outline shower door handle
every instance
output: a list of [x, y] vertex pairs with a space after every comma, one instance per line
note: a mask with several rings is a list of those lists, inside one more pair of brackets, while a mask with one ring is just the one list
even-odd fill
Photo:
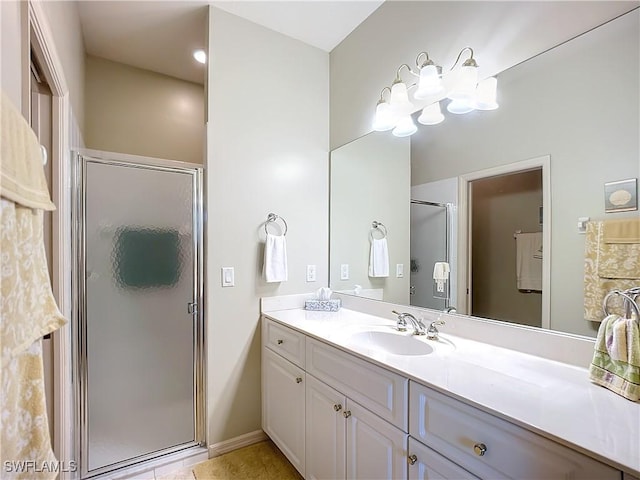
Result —
[[191, 302], [187, 304], [188, 308], [187, 309], [189, 314], [194, 315], [194, 316], [198, 314], [198, 304], [195, 302]]

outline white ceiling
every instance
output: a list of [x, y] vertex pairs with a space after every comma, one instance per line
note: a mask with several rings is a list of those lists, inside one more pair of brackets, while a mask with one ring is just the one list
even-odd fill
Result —
[[[195, 62], [191, 55], [194, 49], [206, 47], [207, 14], [209, 1], [122, 1], [80, 0], [78, 4], [86, 51], [89, 54], [198, 83], [204, 83], [204, 66]], [[265, 0], [261, 1], [228, 0], [211, 2], [214, 6], [329, 52], [382, 4], [383, 0], [310, 1], [306, 0], [288, 1]], [[531, 56], [531, 52], [539, 53], [636, 7], [639, 1], [606, 1], [600, 2], [542, 1], [533, 2], [505, 1], [505, 17], [495, 28], [504, 30], [514, 43], [522, 45], [523, 56], [516, 61], [522, 61]], [[485, 26], [478, 0], [467, 4], [475, 15], [447, 19], [446, 24], [458, 26], [443, 33], [438, 39], [442, 47], [455, 43], [464, 32], [470, 33]], [[433, 1], [435, 19], [442, 23], [442, 10], [454, 12], [456, 8], [446, 9], [441, 1]], [[474, 45], [474, 49], [484, 52], [483, 57], [492, 51], [492, 45]], [[494, 63], [500, 66], [499, 51], [495, 51]], [[424, 18], [425, 29], [430, 27], [428, 18]], [[464, 8], [463, 2], [457, 2], [456, 7]], [[439, 46], [429, 45], [437, 52]], [[487, 22], [496, 21], [488, 17]]]

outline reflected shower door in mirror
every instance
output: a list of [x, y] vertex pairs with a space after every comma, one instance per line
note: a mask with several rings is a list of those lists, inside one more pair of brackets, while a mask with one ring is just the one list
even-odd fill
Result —
[[[500, 73], [499, 110], [457, 116], [446, 112], [447, 121], [435, 126], [422, 126], [409, 140], [396, 138], [389, 132], [377, 132], [367, 135], [333, 151], [331, 157], [331, 191], [330, 286], [336, 290], [353, 290], [355, 284], [377, 289], [384, 300], [407, 304], [412, 302], [406, 293], [410, 286], [391, 276], [385, 280], [367, 278], [368, 241], [366, 236], [372, 219], [389, 225], [389, 246], [405, 245], [406, 251], [390, 251], [391, 273], [395, 274], [395, 264], [410, 262], [410, 198], [438, 203], [452, 203], [458, 207], [458, 229], [451, 227], [451, 278], [458, 280], [458, 299], [450, 303], [463, 313], [471, 312], [466, 293], [468, 282], [464, 244], [453, 237], [467, 238], [462, 216], [468, 208], [459, 201], [465, 194], [458, 185], [471, 172], [479, 172], [530, 159], [549, 157], [549, 193], [554, 205], [544, 208], [544, 231], [550, 231], [550, 247], [546, 253], [549, 263], [549, 287], [547, 303], [549, 329], [595, 337], [599, 324], [584, 319], [584, 259], [585, 238], [576, 226], [580, 216], [598, 220], [637, 216], [639, 212], [605, 213], [604, 186], [607, 182], [640, 177], [640, 10], [636, 9], [586, 33]], [[351, 247], [358, 253], [364, 278], [340, 280], [340, 263], [349, 263], [344, 254]], [[402, 185], [397, 177], [398, 171], [380, 167], [385, 164], [381, 158], [397, 140], [409, 141], [402, 160], [397, 153], [385, 163], [407, 170], [406, 184]], [[422, 196], [413, 192], [423, 185], [434, 185], [450, 182], [453, 199], [434, 195]], [[535, 322], [504, 311], [496, 312], [478, 309], [478, 315], [530, 324]], [[495, 296], [500, 288], [516, 288], [516, 267], [497, 277], [504, 284], [490, 289]], [[374, 162], [364, 157], [350, 163], [344, 160], [362, 148], [377, 148]], [[506, 236], [514, 249], [514, 231], [536, 232], [523, 225]], [[594, 69], [591, 58], [603, 59], [606, 64]], [[405, 278], [411, 277], [410, 268], [405, 268]], [[537, 293], [529, 293], [527, 299], [534, 299]], [[384, 204], [384, 219], [381, 208], [377, 202]]]
[[410, 230], [410, 304], [414, 306], [444, 310], [455, 304], [451, 299], [451, 294], [456, 288], [451, 286], [450, 266], [450, 224], [452, 204], [441, 203], [412, 199], [410, 203], [410, 213], [411, 219]]

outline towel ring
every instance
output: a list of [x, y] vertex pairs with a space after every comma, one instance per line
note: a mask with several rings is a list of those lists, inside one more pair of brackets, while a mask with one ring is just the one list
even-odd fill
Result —
[[267, 226], [269, 223], [276, 222], [278, 219], [282, 221], [284, 228], [283, 236], [286, 236], [288, 230], [288, 226], [287, 223], [284, 218], [273, 213], [269, 213], [266, 221], [264, 225], [265, 233], [268, 234]]
[[[629, 308], [633, 308], [636, 314], [636, 319], [640, 325], [640, 309], [634, 299], [640, 293], [640, 289], [636, 288], [625, 291], [613, 290], [607, 294], [603, 300], [603, 304], [602, 307], [604, 312], [608, 317], [609, 313], [607, 310], [607, 304], [610, 298], [615, 295], [622, 296], [624, 299], [625, 315], [630, 312]], [[630, 296], [634, 294], [634, 297]]]
[[373, 231], [375, 230], [379, 230], [383, 235], [382, 239], [387, 237], [387, 229], [383, 223], [377, 221], [373, 221], [372, 224], [372, 228], [370, 232], [370, 236], [372, 240], [373, 238]]

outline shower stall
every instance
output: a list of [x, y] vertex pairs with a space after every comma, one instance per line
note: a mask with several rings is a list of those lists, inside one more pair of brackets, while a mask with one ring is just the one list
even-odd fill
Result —
[[435, 292], [434, 287], [434, 263], [439, 262], [448, 262], [451, 266], [451, 227], [453, 223], [451, 204], [411, 199], [410, 209], [410, 305], [434, 309], [443, 310], [453, 305], [451, 299], [452, 289], [452, 282], [455, 271], [451, 272], [450, 281], [446, 283], [444, 292]]
[[75, 446], [82, 479], [92, 477], [204, 444], [204, 324], [201, 306], [203, 293], [203, 257], [202, 170], [200, 166], [173, 161], [92, 151], [74, 153], [74, 180], [72, 221], [74, 229], [73, 257], [76, 262], [72, 273], [74, 313], [72, 321], [75, 404]]

